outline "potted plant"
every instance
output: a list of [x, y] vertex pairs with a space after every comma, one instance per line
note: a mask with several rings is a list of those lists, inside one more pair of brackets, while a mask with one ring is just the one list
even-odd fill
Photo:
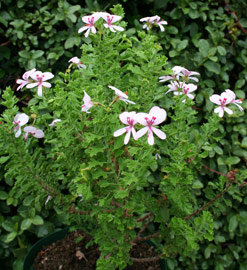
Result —
[[[229, 107], [241, 104], [232, 91], [209, 97], [210, 101], [219, 105], [212, 114], [203, 117], [198, 126], [198, 111], [194, 106], [194, 92], [197, 88], [199, 73], [190, 71], [184, 67], [176, 66], [171, 69], [167, 67], [167, 59], [152, 28], [156, 26], [162, 31], [167, 23], [158, 16], [148, 17], [141, 20], [144, 24], [144, 31], [126, 30], [126, 23], [121, 20], [124, 14], [121, 5], [111, 8], [111, 13], [97, 12], [83, 18], [84, 26], [79, 29], [79, 33], [86, 31], [80, 59], [76, 57], [71, 58], [69, 68], [53, 80], [53, 73], [34, 70], [27, 71], [18, 82], [20, 90], [33, 91], [34, 95], [27, 105], [18, 107], [18, 101], [10, 87], [3, 92], [3, 104], [6, 108], [1, 117], [1, 151], [6, 160], [5, 164], [6, 176], [16, 179], [10, 194], [15, 204], [27, 196], [32, 196], [34, 210], [39, 212], [42, 207], [55, 210], [58, 215], [62, 216], [65, 224], [75, 229], [82, 229], [92, 236], [92, 242], [98, 244], [100, 255], [97, 264], [97, 270], [123, 269], [132, 262], [128, 252], [133, 246], [147, 240], [153, 240], [159, 252], [155, 259], [165, 258], [179, 253], [188, 254], [197, 250], [199, 240], [213, 240], [213, 214], [206, 208], [226, 192], [222, 187], [226, 184], [228, 188], [246, 176], [246, 170], [231, 171], [226, 175], [222, 175], [218, 187], [220, 193], [203, 206], [200, 198], [203, 180], [201, 174], [203, 159], [208, 157], [209, 147], [221, 138], [215, 136], [224, 113], [234, 113]], [[209, 186], [204, 192], [212, 197], [212, 191]]]

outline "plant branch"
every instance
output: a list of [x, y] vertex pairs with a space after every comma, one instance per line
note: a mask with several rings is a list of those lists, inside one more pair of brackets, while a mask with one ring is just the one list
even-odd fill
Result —
[[144, 224], [138, 233], [136, 237], [133, 242], [135, 242], [142, 241], [141, 234], [145, 231], [147, 227], [150, 223], [152, 218], [152, 215], [149, 215], [148, 217], [148, 221]]
[[139, 263], [146, 262], [152, 262], [160, 260], [162, 258], [162, 254], [159, 255], [155, 257], [145, 258], [136, 258], [130, 257], [131, 260], [135, 262], [141, 262]]
[[153, 214], [151, 213], [149, 213], [144, 216], [136, 220], [138, 222], [140, 222], [144, 220]]
[[218, 171], [212, 169], [208, 167], [204, 164], [201, 165], [206, 168], [208, 170], [214, 173], [221, 175], [225, 177], [226, 177], [228, 176]]
[[157, 232], [151, 235], [143, 237], [139, 237], [139, 238], [136, 237], [133, 242], [135, 243], [136, 242], [141, 242], [149, 240], [156, 237], [160, 234], [160, 231]]
[[233, 12], [231, 9], [227, 1], [225, 0], [225, 4], [227, 8], [227, 12], [230, 14], [233, 14], [236, 20], [237, 20], [237, 24], [243, 32], [247, 35], [247, 32], [241, 24], [239, 19], [235, 10]]
[[[184, 218], [184, 220], [187, 220], [198, 213], [203, 211], [203, 210], [214, 202], [225, 194], [228, 190], [230, 186], [234, 183], [235, 179], [235, 174], [237, 173], [237, 169], [235, 169], [227, 173], [227, 175], [226, 175], [222, 173], [209, 168], [206, 165], [202, 164], [202, 165], [210, 171], [221, 175], [227, 178], [228, 182], [229, 181], [225, 189], [210, 201], [204, 205], [203, 206], [192, 213]], [[247, 182], [244, 182], [239, 186], [243, 187], [245, 186]]]
[[204, 209], [210, 205], [215, 201], [225, 194], [230, 186], [231, 186], [232, 183], [228, 183], [226, 189], [225, 189], [213, 199], [204, 205], [200, 208], [184, 218], [184, 220], [187, 220], [198, 213], [203, 211]]

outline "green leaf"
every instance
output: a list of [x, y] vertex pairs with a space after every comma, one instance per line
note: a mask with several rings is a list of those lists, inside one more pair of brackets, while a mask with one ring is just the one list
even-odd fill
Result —
[[10, 157], [8, 156], [3, 156], [1, 157], [0, 158], [0, 164], [2, 164], [6, 162]]
[[207, 57], [209, 53], [210, 45], [208, 41], [204, 39], [200, 39], [198, 43], [200, 53], [201, 53], [203, 57]]
[[170, 50], [169, 53], [169, 55], [171, 58], [177, 56], [179, 53], [178, 52], [174, 50]]
[[246, 148], [247, 148], [247, 137], [244, 137], [241, 143], [241, 147]]
[[235, 87], [233, 88], [238, 89], [239, 89], [243, 87], [245, 84], [245, 80], [244, 79], [240, 79], [235, 83]]
[[75, 42], [75, 37], [69, 37], [66, 41], [64, 47], [66, 48], [64, 49], [72, 48], [74, 46]]
[[227, 52], [226, 52], [225, 48], [221, 46], [217, 46], [217, 49], [220, 55], [225, 56]]
[[223, 155], [223, 151], [221, 147], [217, 146], [215, 146], [214, 149], [215, 152], [220, 155]]
[[74, 24], [76, 22], [77, 18], [74, 14], [70, 13], [69, 12], [67, 16]]
[[231, 165], [235, 165], [239, 163], [240, 162], [240, 158], [235, 156], [227, 158], [226, 163], [227, 164]]
[[28, 196], [24, 199], [23, 204], [25, 206], [30, 206], [32, 203], [34, 199], [35, 198], [31, 195], [29, 196]]
[[178, 29], [177, 28], [173, 26], [170, 26], [166, 28], [168, 33], [171, 34], [177, 34], [178, 33]]
[[37, 215], [33, 218], [32, 219], [32, 223], [35, 225], [43, 225], [44, 221], [42, 217]]
[[203, 65], [207, 68], [208, 71], [218, 74], [220, 74], [220, 65], [217, 63], [213, 62], [209, 60]]
[[20, 8], [24, 7], [25, 3], [25, 1], [24, 0], [21, 0], [17, 1], [17, 7]]
[[2, 224], [2, 226], [4, 229], [5, 230], [9, 232], [13, 232], [14, 230], [14, 226], [13, 222], [9, 220], [5, 220]]
[[30, 57], [30, 52], [24, 51], [26, 50], [21, 50], [23, 51], [19, 51], [18, 53], [21, 57], [29, 59]]
[[8, 243], [14, 240], [17, 235], [17, 232], [12, 232], [8, 234], [5, 241], [3, 242]]
[[203, 188], [203, 183], [198, 180], [194, 181], [194, 182], [192, 186], [193, 189], [199, 189]]
[[26, 218], [28, 219], [24, 219], [21, 224], [21, 230], [23, 230], [23, 231], [28, 229], [32, 224], [32, 223], [30, 218]]
[[229, 232], [234, 232], [236, 229], [238, 225], [238, 221], [236, 216], [235, 215], [231, 217], [229, 223], [229, 227], [228, 225]]
[[177, 50], [180, 51], [181, 51], [186, 48], [188, 44], [188, 40], [185, 40], [181, 41], [178, 45]]
[[6, 200], [8, 197], [8, 193], [3, 191], [0, 191], [0, 200]]
[[36, 59], [40, 57], [44, 54], [44, 51], [38, 50], [34, 51], [31, 52], [33, 52], [32, 57], [34, 59]]
[[128, 196], [129, 193], [128, 190], [119, 190], [114, 193], [114, 197], [117, 199], [122, 199]]

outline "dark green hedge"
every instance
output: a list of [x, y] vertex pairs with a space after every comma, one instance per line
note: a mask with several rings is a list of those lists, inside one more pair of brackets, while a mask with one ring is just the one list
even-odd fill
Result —
[[[35, 67], [43, 71], [51, 71], [55, 73], [66, 69], [68, 59], [73, 56], [78, 55], [80, 46], [84, 40], [84, 36], [77, 33], [79, 27], [83, 25], [80, 17], [94, 11], [104, 10], [117, 3], [123, 4], [130, 30], [127, 31], [129, 35], [142, 28], [139, 19], [143, 17], [156, 14], [169, 22], [164, 33], [159, 32], [160, 41], [164, 47], [164, 54], [168, 57], [170, 66], [180, 65], [192, 70], [200, 72], [200, 84], [196, 98], [198, 114], [198, 125], [201, 125], [201, 115], [211, 116], [214, 105], [207, 100], [213, 92], [220, 93], [228, 88], [233, 90], [239, 98], [244, 98], [243, 107], [247, 110], [246, 94], [247, 66], [247, 2], [243, 0], [209, 0], [205, 1], [187, 0], [148, 0], [98, 1], [88, 0], [84, 1], [72, 0], [68, 1], [24, 0], [15, 1], [9, 0], [1, 0], [0, 5], [0, 34], [1, 38], [0, 51], [0, 71], [1, 89], [8, 85], [15, 89], [15, 81], [24, 71]], [[247, 210], [246, 187], [240, 187], [223, 196], [220, 200], [221, 204], [216, 202], [213, 207], [216, 219], [215, 226], [215, 240], [210, 243], [206, 242], [202, 244], [200, 252], [189, 257], [168, 258], [169, 269], [183, 269], [247, 270]], [[16, 258], [14, 265], [14, 269], [19, 269], [26, 251], [31, 242], [62, 225], [62, 221], [54, 219], [53, 214], [46, 210], [39, 214], [46, 222], [42, 225], [33, 225], [23, 230], [17, 240], [6, 239], [6, 235], [16, 226], [20, 225], [28, 210], [28, 200], [14, 209], [9, 207], [7, 199], [8, 187], [12, 185], [13, 180], [4, 178], [4, 173], [1, 169], [0, 204], [0, 258], [5, 263], [14, 254]], [[241, 117], [229, 117], [220, 123], [219, 143], [209, 149], [209, 155], [205, 157], [205, 163], [209, 168], [225, 173], [233, 169], [247, 166], [247, 121], [244, 112]], [[202, 195], [202, 205], [211, 198], [203, 198], [203, 184], [211, 182], [213, 195], [213, 185], [217, 185], [219, 176], [205, 169], [202, 173], [198, 190]], [[13, 269], [7, 263], [4, 269]], [[5, 161], [0, 159], [0, 163]]]

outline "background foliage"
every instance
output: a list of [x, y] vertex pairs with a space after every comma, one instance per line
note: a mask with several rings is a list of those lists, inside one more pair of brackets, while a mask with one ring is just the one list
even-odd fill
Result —
[[[171, 67], [178, 64], [201, 73], [200, 85], [196, 99], [196, 106], [200, 113], [197, 121], [200, 126], [202, 116], [211, 113], [213, 105], [206, 101], [213, 92], [220, 93], [228, 88], [236, 92], [238, 97], [245, 99], [246, 87], [247, 73], [246, 69], [247, 57], [247, 5], [245, 0], [232, 0], [224, 1], [212, 0], [204, 1], [182, 0], [150, 0], [140, 1], [136, 0], [116, 1], [82, 1], [72, 0], [68, 1], [24, 0], [15, 1], [9, 0], [3, 0], [0, 4], [0, 33], [1, 37], [0, 52], [0, 77], [2, 90], [8, 85], [15, 89], [15, 81], [24, 71], [34, 67], [43, 71], [52, 71], [56, 73], [66, 69], [68, 59], [73, 56], [78, 55], [80, 46], [84, 41], [83, 35], [78, 36], [77, 29], [82, 26], [81, 17], [91, 11], [103, 10], [118, 2], [123, 4], [129, 26], [133, 28], [127, 32], [130, 35], [142, 27], [138, 21], [142, 17], [157, 14], [169, 22], [164, 33], [158, 33], [164, 48], [164, 54], [168, 57]], [[169, 269], [247, 269], [247, 247], [244, 240], [246, 236], [246, 188], [233, 189], [230, 195], [224, 195], [224, 206], [214, 205], [215, 214], [218, 218], [215, 224], [215, 240], [210, 243], [206, 242], [202, 245], [200, 250], [193, 258], [183, 257], [168, 260]], [[0, 242], [0, 254], [1, 260], [7, 269], [12, 269], [8, 258], [14, 254], [15, 258], [14, 269], [18, 269], [28, 246], [32, 243], [33, 236], [42, 237], [62, 224], [62, 220], [56, 220], [53, 213], [43, 210], [38, 214], [30, 211], [29, 206], [32, 202], [29, 197], [15, 207], [10, 206], [8, 195], [9, 187], [13, 184], [13, 180], [3, 176], [4, 172], [1, 167], [0, 206], [1, 215], [0, 220], [1, 233]], [[205, 150], [205, 163], [208, 167], [225, 173], [233, 168], [246, 166], [247, 160], [247, 141], [246, 118], [242, 117], [232, 117], [220, 125], [219, 140], [218, 144]], [[211, 182], [212, 192], [218, 176], [204, 169], [201, 176], [198, 192], [204, 187], [205, 183]], [[0, 164], [5, 163], [5, 159], [1, 156]], [[247, 109], [247, 105], [245, 100], [243, 108]], [[202, 198], [202, 202], [208, 198]]]

